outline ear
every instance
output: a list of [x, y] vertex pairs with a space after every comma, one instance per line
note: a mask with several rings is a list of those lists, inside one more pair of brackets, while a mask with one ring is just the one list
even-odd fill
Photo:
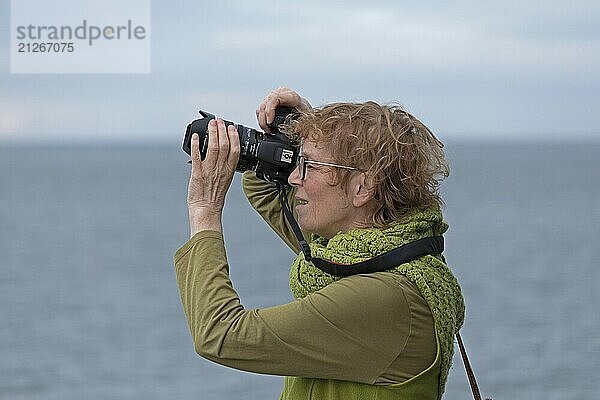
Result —
[[368, 177], [364, 172], [361, 172], [351, 179], [350, 184], [350, 193], [352, 198], [352, 202], [354, 207], [358, 208], [362, 207], [368, 203], [374, 196], [374, 188], [371, 181]]

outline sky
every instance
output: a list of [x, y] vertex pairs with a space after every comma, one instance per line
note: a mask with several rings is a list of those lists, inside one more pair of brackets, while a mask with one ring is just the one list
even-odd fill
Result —
[[279, 86], [290, 86], [316, 106], [336, 101], [358, 101], [399, 102], [426, 124], [443, 140], [463, 140], [600, 141], [600, 1], [514, 1], [510, 0], [433, 2], [427, 1], [228, 1], [212, 2], [195, 0], [151, 1], [151, 72], [147, 74], [15, 74], [10, 72], [10, 0], [0, 0], [0, 143], [25, 142], [54, 143], [112, 141], [180, 142], [187, 123], [202, 109], [234, 121], [256, 127], [254, 110], [267, 92]]

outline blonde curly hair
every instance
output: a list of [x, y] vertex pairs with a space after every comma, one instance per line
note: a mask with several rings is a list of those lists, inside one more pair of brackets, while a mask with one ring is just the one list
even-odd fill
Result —
[[[365, 173], [374, 190], [374, 197], [377, 207], [372, 219], [373, 226], [381, 227], [400, 219], [412, 209], [435, 206], [440, 207], [444, 204], [438, 190], [440, 182], [449, 175], [449, 168], [443, 152], [443, 145], [425, 125], [399, 105], [380, 105], [372, 101], [362, 103], [333, 103], [320, 108], [303, 112], [295, 121], [291, 121], [283, 130], [296, 141], [307, 139], [326, 146], [331, 152], [335, 163], [354, 167]], [[345, 188], [352, 171], [341, 169], [334, 169], [334, 185], [341, 184]]]

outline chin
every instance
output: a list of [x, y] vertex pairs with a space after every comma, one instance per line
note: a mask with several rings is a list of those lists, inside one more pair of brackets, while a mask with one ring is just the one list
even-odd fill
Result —
[[302, 231], [308, 232], [311, 233], [316, 233], [314, 227], [309, 226], [311, 225], [304, 224], [299, 221], [298, 222], [298, 223]]
[[299, 218], [297, 221], [302, 231], [307, 232], [311, 234], [316, 234], [321, 236], [321, 235], [313, 225], [305, 223]]

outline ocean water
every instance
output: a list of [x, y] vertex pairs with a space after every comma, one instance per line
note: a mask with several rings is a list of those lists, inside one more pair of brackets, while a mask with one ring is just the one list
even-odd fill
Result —
[[[177, 144], [148, 146], [116, 145], [14, 146], [0, 145], [0, 399], [278, 399], [283, 378], [240, 372], [211, 363], [196, 356], [180, 303], [173, 270], [172, 253], [188, 239], [186, 193], [189, 168]], [[600, 364], [600, 242], [600, 144], [501, 144], [461, 143], [446, 146], [453, 173], [443, 187], [449, 231], [446, 236], [446, 258], [461, 282], [467, 305], [467, 316], [462, 334], [483, 394], [498, 399], [594, 399]], [[286, 278], [293, 255], [270, 231], [246, 203], [237, 176], [228, 195], [224, 219], [226, 241], [233, 282], [247, 308], [275, 305], [291, 300]], [[445, 399], [466, 399], [471, 397], [461, 360], [457, 355], [449, 378]]]

